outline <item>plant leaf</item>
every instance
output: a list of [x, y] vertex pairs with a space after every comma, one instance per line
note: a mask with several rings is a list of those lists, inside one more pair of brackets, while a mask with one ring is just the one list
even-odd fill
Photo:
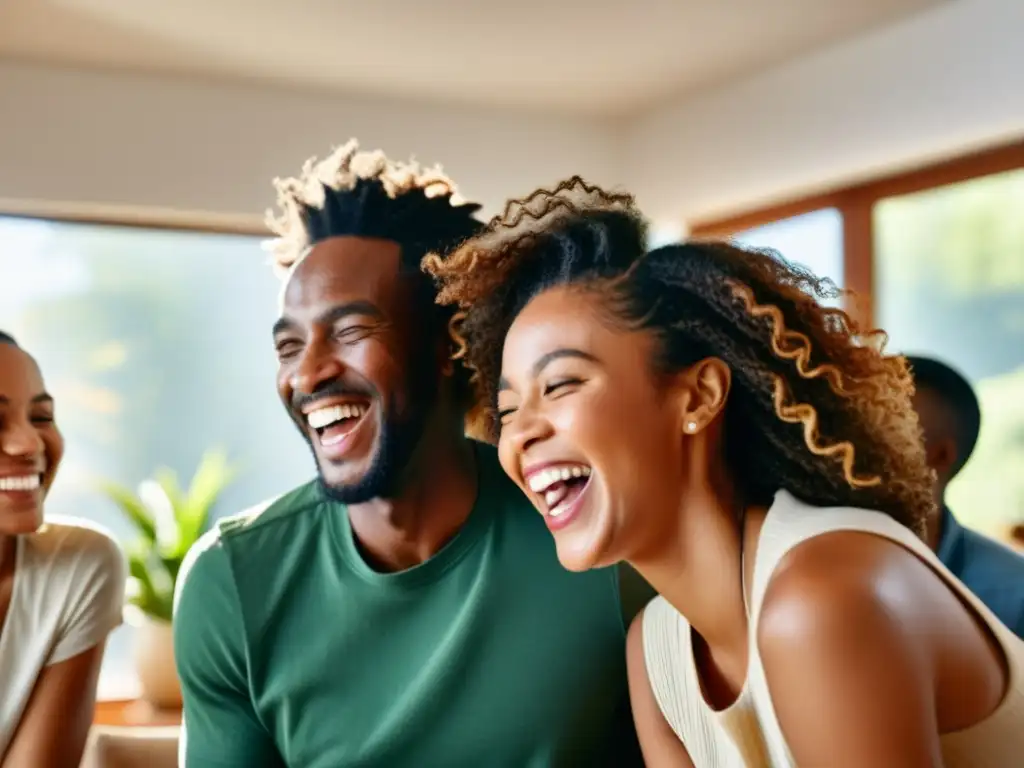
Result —
[[154, 472], [153, 479], [160, 485], [174, 509], [178, 509], [185, 502], [183, 490], [181, 486], [176, 472], [168, 467], [160, 467]]
[[122, 512], [135, 526], [146, 542], [155, 543], [157, 534], [155, 523], [150, 512], [138, 496], [126, 487], [111, 481], [104, 481], [98, 482], [99, 490], [106, 495], [119, 507]]
[[[171, 621], [175, 586], [184, 557], [206, 529], [213, 507], [223, 491], [237, 474], [235, 468], [229, 465], [226, 454], [220, 450], [210, 450], [201, 458], [187, 492], [182, 489], [174, 472], [167, 468], [158, 469], [150, 480], [140, 485], [144, 493], [136, 494], [114, 482], [102, 481], [98, 488], [114, 501], [140, 532], [139, 539], [126, 544], [133, 591], [128, 603], [154, 618]], [[169, 506], [169, 521], [161, 515], [159, 522], [143, 497], [150, 489], [160, 495], [161, 510]], [[175, 530], [172, 537], [164, 529], [170, 521]]]
[[129, 572], [137, 588], [136, 594], [130, 599], [131, 603], [147, 614], [170, 621], [173, 610], [173, 602], [174, 582], [164, 574], [162, 579], [151, 571], [151, 566], [145, 549], [141, 547], [133, 547], [128, 554]]
[[209, 451], [203, 456], [197, 468], [185, 497], [185, 501], [176, 511], [181, 535], [179, 543], [180, 553], [183, 557], [186, 551], [194, 544], [206, 529], [211, 512], [217, 500], [236, 475], [236, 470], [229, 465], [226, 454], [219, 449]]

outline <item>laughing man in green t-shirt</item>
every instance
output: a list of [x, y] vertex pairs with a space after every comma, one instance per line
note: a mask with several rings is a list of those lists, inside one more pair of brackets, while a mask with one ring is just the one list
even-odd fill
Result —
[[465, 411], [473, 396], [467, 370], [453, 360], [446, 310], [434, 304], [434, 289], [418, 267], [426, 251], [444, 251], [477, 231], [476, 206], [457, 204], [451, 183], [437, 171], [389, 162], [381, 153], [361, 153], [353, 141], [318, 164], [308, 164], [300, 178], [278, 183], [282, 212], [275, 225], [277, 265], [286, 271], [281, 313], [272, 333], [279, 362], [278, 389], [287, 411], [311, 446], [319, 478], [247, 514], [223, 522], [195, 547], [179, 582], [174, 628], [175, 652], [185, 700], [181, 763], [186, 768], [463, 768], [640, 765], [627, 699], [623, 613], [616, 570], [569, 574], [560, 566], [544, 522], [500, 470], [493, 449], [463, 437]]

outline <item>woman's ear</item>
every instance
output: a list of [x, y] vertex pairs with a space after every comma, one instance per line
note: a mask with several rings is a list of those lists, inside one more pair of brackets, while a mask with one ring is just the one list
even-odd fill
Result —
[[715, 356], [698, 361], [685, 372], [686, 396], [681, 402], [684, 411], [683, 416], [684, 431], [688, 434], [696, 434], [713, 421], [724, 409], [731, 386], [731, 370], [725, 362]]

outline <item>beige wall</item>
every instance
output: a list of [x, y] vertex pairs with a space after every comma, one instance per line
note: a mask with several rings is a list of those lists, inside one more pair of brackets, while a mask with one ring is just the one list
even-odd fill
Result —
[[896, 25], [716, 91], [661, 109], [630, 126], [623, 157], [632, 187], [653, 217], [700, 217], [770, 201], [952, 155], [1005, 139], [1024, 137], [1024, 2], [1020, 0], [955, 0]]
[[665, 238], [678, 234], [679, 221], [757, 204], [956, 153], [1024, 133], [1024, 3], [1019, 0], [954, 0], [901, 23], [723, 88], [665, 106], [628, 123], [610, 124], [489, 111], [421, 106], [222, 84], [202, 84], [151, 77], [65, 71], [0, 63], [0, 201], [31, 200], [30, 207], [135, 206], [257, 217], [271, 202], [270, 178], [295, 171], [304, 158], [353, 135], [398, 157], [414, 152], [425, 162], [441, 161], [469, 196], [483, 201], [491, 213], [506, 199], [576, 172], [602, 183], [623, 183], [636, 192]]
[[397, 158], [413, 153], [424, 162], [439, 162], [458, 181], [465, 195], [485, 203], [492, 210], [510, 197], [577, 172], [587, 174], [602, 183], [618, 183], [616, 137], [610, 128], [571, 120], [348, 99], [322, 93], [302, 93], [224, 84], [203, 84], [151, 77], [65, 71], [0, 63], [0, 199], [73, 202], [94, 205], [116, 204], [233, 214], [260, 214], [272, 201], [271, 178], [296, 172], [305, 158], [355, 136], [368, 148], [380, 147]]

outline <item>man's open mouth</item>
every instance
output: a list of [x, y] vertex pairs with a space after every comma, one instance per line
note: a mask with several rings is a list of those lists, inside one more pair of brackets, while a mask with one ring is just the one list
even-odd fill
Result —
[[325, 404], [319, 404], [305, 414], [306, 421], [309, 427], [315, 431], [322, 446], [329, 447], [341, 443], [359, 424], [368, 411], [370, 403], [366, 400], [358, 401], [349, 400], [344, 402], [333, 402]]

